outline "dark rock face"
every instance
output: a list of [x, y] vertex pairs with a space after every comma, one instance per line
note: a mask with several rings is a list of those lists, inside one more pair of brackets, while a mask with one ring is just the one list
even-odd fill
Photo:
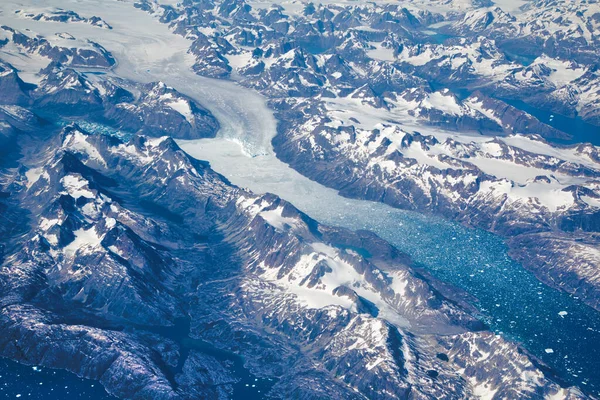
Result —
[[83, 75], [70, 68], [64, 68], [59, 64], [54, 64], [45, 69], [45, 77], [37, 89], [33, 93], [35, 107], [50, 113], [58, 112], [64, 115], [86, 115], [101, 112], [103, 105], [103, 100], [100, 94]]
[[[31, 37], [4, 25], [2, 29], [7, 35], [6, 43], [10, 42], [25, 54], [30, 53], [49, 58], [52, 62], [37, 73], [40, 82], [36, 85], [23, 82], [10, 64], [1, 62], [0, 67], [0, 88], [3, 93], [1, 104], [24, 106], [32, 105], [38, 113], [52, 118], [56, 114], [73, 119], [84, 117], [87, 121], [110, 125], [130, 133], [137, 132], [156, 137], [167, 135], [181, 139], [190, 139], [214, 137], [219, 127], [217, 120], [204, 108], [191, 99], [159, 82], [143, 85], [116, 79], [112, 80], [100, 79], [92, 73], [81, 73], [78, 68], [91, 67], [101, 71], [110, 69], [115, 63], [113, 56], [97, 43], [89, 42], [87, 48], [54, 46], [42, 36]], [[80, 17], [75, 13], [65, 11], [54, 14], [24, 15], [24, 17], [39, 20], [70, 23], [79, 22], [93, 23]]]
[[173, 89], [159, 82], [141, 87], [141, 95], [134, 101], [126, 101], [113, 103], [103, 116], [119, 126], [129, 131], [142, 133], [151, 136], [161, 136], [167, 133], [171, 136], [180, 139], [190, 139], [214, 137], [219, 127], [218, 122], [208, 111], [189, 98], [182, 95]]
[[61, 9], [50, 12], [36, 13], [31, 13], [21, 10], [16, 13], [21, 17], [38, 21], [42, 21], [66, 23], [86, 23], [100, 28], [111, 29], [113, 28], [101, 18], [96, 16], [89, 17], [89, 18], [80, 16], [78, 13], [68, 10], [59, 10]]
[[480, 103], [483, 108], [490, 111], [492, 114], [497, 116], [501, 125], [510, 127], [510, 133], [522, 133], [537, 134], [548, 139], [569, 139], [570, 135], [567, 134], [543, 123], [534, 117], [521, 111], [514, 107], [507, 104], [503, 101], [486, 96], [481, 93], [477, 92], [468, 98], [468, 101], [473, 102]]
[[[571, 293], [575, 293], [595, 308], [599, 307], [600, 292], [597, 282], [597, 267], [593, 249], [598, 246], [598, 211], [582, 199], [595, 199], [599, 195], [583, 186], [565, 187], [562, 191], [570, 205], [567, 210], [552, 209], [542, 203], [512, 199], [510, 192], [495, 189], [488, 193], [486, 188], [500, 184], [498, 179], [486, 174], [468, 160], [476, 161], [481, 151], [450, 139], [443, 143], [424, 141], [422, 136], [404, 133], [402, 144], [397, 150], [391, 151], [396, 145], [380, 138], [386, 135], [379, 131], [370, 132], [372, 142], [380, 142], [379, 148], [368, 157], [350, 154], [347, 148], [337, 149], [329, 138], [344, 134], [342, 130], [336, 131], [321, 124], [308, 137], [300, 133], [302, 128], [283, 125], [279, 127], [282, 133], [273, 142], [280, 158], [305, 175], [336, 189], [346, 196], [385, 202], [393, 206], [413, 210], [434, 212], [450, 218], [492, 231], [505, 237], [519, 260], [543, 281]], [[598, 178], [598, 169], [589, 170], [585, 167], [521, 151], [498, 140], [496, 144], [501, 151], [499, 159], [512, 160], [518, 164], [540, 167], [548, 171], [554, 170], [585, 177], [595, 182]], [[419, 149], [452, 149], [452, 156], [437, 156], [445, 168], [423, 166], [410, 159], [414, 146]], [[539, 190], [555, 181], [543, 175], [535, 179], [531, 185], [541, 185]], [[584, 252], [591, 255], [572, 262], [563, 258], [564, 253], [569, 254]], [[597, 149], [590, 145], [575, 147], [584, 154], [596, 154]], [[360, 132], [349, 135], [355, 144], [360, 142]], [[579, 231], [584, 243], [573, 235], [573, 231]], [[381, 165], [372, 165], [374, 159], [382, 159]], [[380, 167], [390, 163], [394, 169]]]
[[28, 90], [28, 85], [20, 79], [17, 73], [12, 66], [6, 63], [0, 62], [0, 91], [3, 95], [0, 101], [1, 104], [14, 105], [22, 106], [28, 104], [29, 100], [27, 92]]
[[[550, 286], [555, 287], [561, 286], [565, 290], [580, 298], [586, 299], [588, 304], [596, 309], [600, 309], [600, 299], [598, 295], [597, 282], [600, 271], [595, 267], [596, 263], [594, 250], [598, 247], [598, 233], [588, 233], [581, 231], [567, 233], [555, 234], [544, 232], [520, 235], [510, 239], [511, 255], [517, 260], [524, 263], [539, 279]], [[552, 257], [548, 257], [548, 253], [552, 254]]]
[[[414, 95], [409, 89], [420, 88], [425, 96], [435, 88], [449, 87], [458, 93], [480, 91], [480, 96], [488, 96], [484, 110], [467, 108], [468, 113], [457, 118], [443, 108], [417, 106], [422, 120], [447, 128], [499, 132], [535, 133], [551, 139], [568, 139], [570, 135], [552, 128], [524, 111], [510, 106], [500, 99], [518, 99], [534, 107], [571, 116], [577, 115], [592, 123], [597, 120], [598, 96], [595, 60], [598, 53], [598, 44], [593, 32], [594, 20], [585, 12], [585, 3], [577, 2], [554, 7], [553, 2], [539, 2], [517, 17], [498, 8], [469, 10], [445, 15], [413, 10], [391, 5], [347, 6], [333, 12], [324, 5], [305, 15], [289, 15], [277, 8], [253, 10], [245, 3], [235, 8], [218, 4], [189, 5], [154, 10], [148, 1], [138, 5], [158, 14], [179, 33], [197, 39], [190, 51], [199, 58], [195, 70], [202, 75], [225, 78], [239, 73], [244, 84], [259, 89], [271, 97], [347, 96], [359, 89], [363, 99], [378, 107], [390, 107], [397, 96], [405, 99]], [[393, 82], [380, 80], [380, 74], [391, 66], [411, 79], [399, 86]], [[428, 37], [423, 33], [428, 25], [445, 19], [447, 23], [435, 33], [449, 38], [441, 43], [436, 43], [436, 36]], [[208, 27], [216, 33], [208, 36], [195, 29], [199, 25]], [[249, 53], [248, 47], [255, 48], [241, 65], [235, 58]], [[556, 77], [564, 71], [572, 76], [564, 82]]]
[[[498, 48], [517, 61], [524, 63], [523, 70], [527, 78], [508, 79], [493, 89], [497, 91], [506, 91], [505, 95], [520, 99], [539, 108], [546, 109], [565, 115], [579, 115], [584, 119], [593, 123], [596, 118], [586, 111], [593, 104], [597, 104], [597, 89], [590, 85], [590, 73], [595, 76], [595, 67], [599, 46], [598, 40], [594, 35], [594, 15], [598, 15], [596, 10], [587, 13], [583, 11], [586, 7], [583, 1], [560, 4], [549, 1], [534, 1], [525, 6], [521, 12], [512, 15], [497, 8], [486, 14], [491, 14], [491, 20], [487, 17], [488, 23], [480, 24], [485, 18], [482, 11], [476, 10], [465, 13], [463, 18], [444, 28], [445, 32], [465, 36], [470, 40], [482, 35], [493, 39]], [[556, 71], [553, 63], [535, 62], [536, 57], [558, 59], [571, 69], [582, 67], [588, 70], [576, 75], [567, 85], [549, 78]], [[550, 28], [553, 23], [555, 28]]]

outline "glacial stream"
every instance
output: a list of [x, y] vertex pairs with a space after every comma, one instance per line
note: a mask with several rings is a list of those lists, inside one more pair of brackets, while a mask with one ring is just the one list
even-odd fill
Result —
[[[269, 192], [277, 194], [320, 222], [355, 229], [369, 229], [410, 255], [421, 266], [438, 278], [460, 287], [480, 299], [476, 306], [491, 329], [523, 344], [528, 350], [556, 370], [560, 379], [600, 396], [600, 314], [573, 297], [543, 285], [534, 276], [508, 257], [506, 247], [502, 239], [484, 231], [466, 228], [458, 224], [392, 208], [380, 203], [343, 198], [334, 191], [304, 177], [277, 159], [269, 143], [275, 134], [276, 121], [261, 96], [234, 83], [198, 77], [190, 69], [190, 56], [185, 54], [189, 42], [170, 33], [165, 25], [159, 23], [149, 15], [122, 2], [111, 2], [110, 7], [90, 1], [86, 3], [52, 0], [63, 8], [91, 15], [98, 13], [113, 26], [113, 30], [100, 33], [84, 25], [69, 27], [69, 31], [79, 37], [90, 35], [115, 55], [120, 64], [112, 73], [121, 77], [142, 82], [160, 80], [191, 97], [210, 110], [219, 120], [221, 127], [218, 139], [179, 142], [180, 146], [193, 157], [209, 161], [212, 167], [235, 184], [258, 193]], [[42, 30], [34, 21], [20, 22], [24, 25], [30, 24]]]

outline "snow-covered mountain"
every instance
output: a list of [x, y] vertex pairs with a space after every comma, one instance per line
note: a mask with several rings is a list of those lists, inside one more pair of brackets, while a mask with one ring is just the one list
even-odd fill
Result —
[[[234, 185], [207, 164], [186, 154], [174, 140], [214, 138], [221, 128], [223, 137], [247, 128], [245, 119], [225, 127], [228, 105], [190, 95], [180, 64], [190, 62], [196, 75], [238, 82], [239, 97], [249, 88], [264, 95], [278, 122], [272, 144], [278, 158], [302, 174], [345, 195], [442, 217], [498, 234], [506, 240], [512, 255], [546, 284], [569, 293], [600, 310], [600, 148], [554, 120], [562, 118], [594, 128], [598, 124], [597, 19], [596, 3], [537, 1], [509, 9], [487, 1], [333, 2], [318, 4], [289, 1], [275, 3], [238, 0], [166, 2], [143, 0], [125, 4], [135, 18], [142, 14], [172, 31], [173, 42], [122, 28], [124, 18], [73, 3], [74, 10], [7, 4], [0, 7], [0, 202], [0, 355], [25, 363], [65, 369], [101, 382], [108, 392], [122, 398], [182, 399], [203, 398], [370, 398], [377, 399], [482, 398], [579, 399], [589, 396], [557, 374], [523, 346], [489, 330], [479, 313], [476, 298], [426, 273], [406, 255], [369, 231], [353, 231], [321, 224], [274, 194], [258, 194]], [[159, 64], [157, 53], [185, 41], [187, 54], [167, 54]], [[136, 54], [125, 63], [109, 50], [112, 45]], [[181, 84], [172, 86], [152, 78], [159, 75]], [[133, 70], [131, 60], [145, 66]], [[118, 37], [129, 32], [131, 41]]]

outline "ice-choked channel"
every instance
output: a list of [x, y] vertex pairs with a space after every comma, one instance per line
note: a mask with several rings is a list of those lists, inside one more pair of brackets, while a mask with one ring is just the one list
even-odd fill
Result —
[[[480, 230], [468, 229], [457, 224], [391, 208], [383, 204], [343, 198], [334, 191], [302, 176], [277, 159], [272, 152], [270, 141], [275, 134], [276, 122], [262, 97], [233, 83], [202, 78], [189, 71], [190, 61], [185, 53], [189, 42], [170, 33], [165, 25], [159, 23], [147, 14], [121, 2], [111, 2], [110, 8], [93, 0], [85, 3], [62, 1], [60, 7], [85, 13], [85, 8], [92, 9], [110, 23], [114, 29], [93, 37], [114, 54], [120, 63], [114, 73], [122, 77], [142, 81], [160, 80], [197, 100], [218, 118], [222, 128], [217, 139], [180, 142], [181, 147], [192, 156], [209, 161], [214, 169], [236, 184], [256, 192], [272, 192], [289, 201], [314, 218], [324, 223], [342, 226], [352, 229], [368, 229], [378, 234], [412, 256], [414, 260], [437, 277], [464, 289], [479, 299], [478, 308], [493, 330], [523, 343], [526, 348], [553, 368], [570, 384], [575, 384], [596, 394], [600, 393], [600, 314], [571, 296], [547, 287], [507, 256], [507, 248], [500, 238]], [[70, 32], [78, 35], [91, 35], [89, 27], [77, 26]]]
[[180, 142], [181, 147], [195, 157], [210, 161], [213, 168], [238, 185], [255, 191], [275, 193], [321, 222], [350, 228], [371, 230], [412, 256], [414, 260], [438, 278], [462, 288], [479, 299], [478, 307], [483, 317], [493, 330], [522, 343], [531, 352], [556, 370], [563, 380], [600, 394], [600, 378], [596, 372], [600, 367], [600, 314], [571, 296], [545, 286], [508, 256], [506, 246], [501, 238], [485, 231], [465, 228], [459, 224], [392, 208], [384, 204], [344, 198], [331, 189], [326, 188], [302, 176], [272, 155], [251, 158], [243, 154], [237, 144], [220, 139]]
[[202, 78], [190, 73], [183, 62], [156, 67], [141, 73], [163, 81], [195, 99], [213, 112], [224, 128], [217, 139], [179, 142], [180, 146], [193, 157], [209, 161], [214, 169], [236, 184], [258, 193], [269, 192], [277, 194], [321, 222], [356, 229], [368, 229], [378, 234], [412, 256], [416, 261], [439, 278], [463, 288], [479, 299], [478, 307], [486, 321], [493, 330], [523, 343], [527, 349], [558, 371], [561, 377], [571, 383], [600, 394], [600, 379], [596, 372], [600, 366], [600, 314], [568, 295], [545, 286], [507, 255], [507, 249], [502, 239], [484, 231], [465, 228], [461, 225], [400, 210], [379, 203], [343, 198], [334, 191], [308, 179], [277, 159], [272, 150], [270, 141], [276, 132], [275, 120], [265, 105], [265, 101], [253, 92], [231, 83]]

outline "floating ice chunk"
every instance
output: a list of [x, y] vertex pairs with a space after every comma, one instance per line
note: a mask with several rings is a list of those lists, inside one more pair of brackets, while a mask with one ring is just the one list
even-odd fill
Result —
[[557, 314], [563, 318], [567, 315], [568, 315], [568, 312], [566, 311], [561, 311]]
[[547, 354], [553, 354], [554, 352], [555, 351], [551, 348], [546, 348], [545, 351]]

